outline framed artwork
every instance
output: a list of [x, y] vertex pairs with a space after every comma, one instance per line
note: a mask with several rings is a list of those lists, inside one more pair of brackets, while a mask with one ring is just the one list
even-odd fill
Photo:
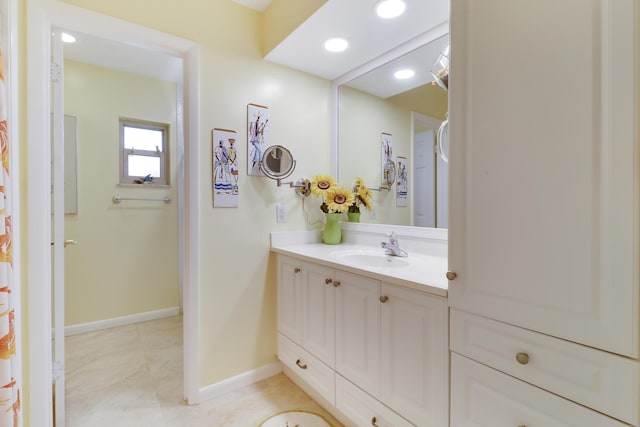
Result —
[[406, 207], [408, 202], [408, 162], [406, 157], [397, 156], [396, 166], [396, 174], [397, 178], [396, 185], [396, 207]]
[[239, 194], [238, 181], [238, 161], [236, 141], [237, 141], [237, 133], [233, 130], [214, 128], [212, 131], [212, 170], [213, 192], [213, 207], [238, 207]]
[[385, 167], [388, 162], [393, 162], [393, 147], [392, 134], [383, 132], [381, 135], [381, 185], [386, 187], [388, 182], [391, 183], [394, 181], [394, 177], [387, 177], [387, 174], [389, 174], [389, 169]]
[[269, 142], [269, 111], [267, 107], [255, 104], [248, 104], [247, 109], [247, 174], [251, 176], [264, 176], [259, 167], [260, 162], [262, 158], [262, 153], [271, 145]]

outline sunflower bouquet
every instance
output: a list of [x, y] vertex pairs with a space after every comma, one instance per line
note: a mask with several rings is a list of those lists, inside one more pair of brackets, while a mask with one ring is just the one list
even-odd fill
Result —
[[364, 205], [368, 211], [372, 211], [373, 207], [372, 203], [373, 193], [364, 183], [360, 177], [356, 178], [354, 188], [353, 186], [354, 199], [353, 203], [349, 206], [348, 211], [350, 213], [360, 213], [360, 205]]
[[354, 193], [346, 188], [339, 186], [337, 182], [330, 175], [318, 174], [311, 179], [310, 190], [313, 195], [321, 198], [323, 202], [320, 208], [324, 213], [340, 213], [347, 212], [350, 206], [354, 203], [355, 197]]

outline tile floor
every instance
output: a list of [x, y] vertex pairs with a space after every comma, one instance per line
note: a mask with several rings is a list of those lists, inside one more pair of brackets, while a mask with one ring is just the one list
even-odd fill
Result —
[[193, 406], [186, 405], [182, 398], [182, 316], [178, 316], [68, 337], [66, 341], [66, 427], [254, 427], [269, 416], [280, 411], [292, 409], [304, 409], [320, 413], [337, 427], [342, 426], [285, 376], [281, 374], [249, 386], [228, 393], [221, 397]]

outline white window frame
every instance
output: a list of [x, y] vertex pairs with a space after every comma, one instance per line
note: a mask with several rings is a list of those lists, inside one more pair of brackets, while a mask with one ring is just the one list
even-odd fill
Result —
[[[146, 186], [170, 186], [169, 171], [169, 124], [121, 117], [119, 121], [120, 147], [120, 185], [130, 185], [137, 186], [141, 184], [134, 182], [134, 180], [142, 177], [129, 176], [129, 156], [132, 155], [154, 157], [160, 159], [160, 177], [154, 177], [153, 182], [143, 184]], [[158, 131], [162, 131], [162, 151], [155, 151], [125, 148], [124, 133], [125, 127], [130, 127]]]

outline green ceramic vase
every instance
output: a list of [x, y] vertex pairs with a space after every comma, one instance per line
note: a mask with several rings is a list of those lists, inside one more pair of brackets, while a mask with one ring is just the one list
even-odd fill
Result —
[[360, 212], [347, 212], [348, 222], [360, 222]]
[[323, 243], [328, 244], [340, 244], [342, 235], [341, 230], [340, 223], [338, 222], [340, 215], [339, 213], [325, 213], [326, 221], [324, 229], [322, 235]]

